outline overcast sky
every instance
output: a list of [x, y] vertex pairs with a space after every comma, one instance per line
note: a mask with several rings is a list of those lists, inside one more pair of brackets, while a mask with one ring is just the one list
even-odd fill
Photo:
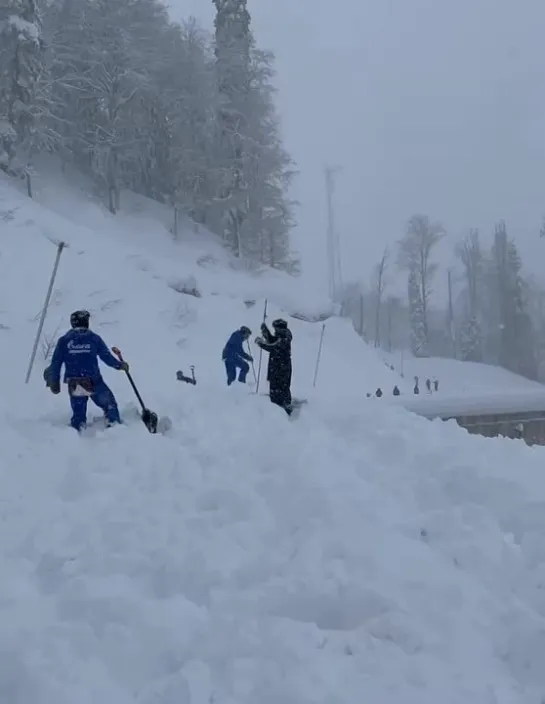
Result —
[[[403, 233], [405, 221], [415, 212], [425, 212], [445, 225], [450, 234], [442, 249], [444, 258], [457, 238], [471, 227], [479, 227], [487, 236], [495, 221], [504, 217], [512, 234], [521, 239], [523, 253], [533, 252], [530, 265], [545, 272], [545, 241], [537, 238], [545, 208], [545, 53], [542, 48], [545, 23], [545, 0], [247, 0], [258, 44], [276, 53], [278, 100], [286, 142], [301, 171], [295, 194], [302, 202], [296, 239], [308, 275], [326, 280], [325, 257], [326, 212], [323, 167], [327, 163], [344, 167], [337, 179], [336, 214], [343, 252], [344, 279], [366, 278], [386, 243], [395, 243]], [[211, 30], [214, 14], [213, 0], [171, 0], [171, 11], [176, 20], [193, 13]]]

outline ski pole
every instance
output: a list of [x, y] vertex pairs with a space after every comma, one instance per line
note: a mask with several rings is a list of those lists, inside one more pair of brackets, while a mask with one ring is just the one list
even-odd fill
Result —
[[[256, 386], [256, 395], [259, 391], [259, 389], [261, 374], [262, 360], [263, 352], [262, 348], [260, 348], [257, 379]], [[265, 323], [267, 315], [267, 311], [268, 299], [265, 299], [263, 318], [263, 324]]]
[[257, 383], [257, 377], [254, 363], [252, 353], [251, 355], [251, 350], [249, 341], [247, 341], [248, 352], [251, 358], [251, 365], [255, 382]]
[[313, 384], [314, 389], [316, 386], [317, 379], [321, 357], [323, 342], [325, 330], [325, 322], [322, 326], [322, 332], [321, 330], [320, 340], [314, 375]]

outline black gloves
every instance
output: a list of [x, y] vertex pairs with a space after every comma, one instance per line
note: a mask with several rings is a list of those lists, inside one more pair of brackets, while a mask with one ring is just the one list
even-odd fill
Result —
[[60, 393], [60, 382], [54, 382], [51, 378], [50, 366], [43, 371], [43, 378], [47, 387], [49, 388], [52, 393], [56, 395]]

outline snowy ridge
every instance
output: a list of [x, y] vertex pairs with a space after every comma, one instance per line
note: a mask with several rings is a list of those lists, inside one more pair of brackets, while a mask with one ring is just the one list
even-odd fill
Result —
[[534, 390], [517, 393], [513, 391], [501, 394], [477, 395], [442, 396], [438, 394], [433, 395], [411, 396], [398, 397], [391, 400], [391, 404], [400, 405], [426, 418], [453, 418], [459, 416], [473, 416], [491, 414], [500, 414], [534, 412], [545, 413], [545, 390]]
[[416, 358], [398, 353], [382, 353], [387, 363], [393, 365], [399, 373], [402, 369], [406, 379], [412, 381], [414, 376], [419, 376], [421, 392], [425, 394], [425, 380], [436, 378], [440, 381], [442, 395], [452, 395], [485, 396], [504, 394], [509, 395], [530, 392], [542, 392], [545, 388], [542, 384], [525, 378], [501, 367], [487, 364], [472, 362], [463, 362], [458, 360], [446, 358]]
[[[192, 273], [210, 287], [199, 299], [174, 292], [164, 277], [160, 238], [145, 252], [143, 243], [127, 248], [123, 226], [90, 230], [19, 196], [8, 182], [0, 180], [0, 209], [19, 207], [0, 227], [0, 383], [1, 482], [0, 583], [0, 701], [48, 704], [354, 704], [539, 704], [545, 687], [542, 663], [545, 605], [541, 587], [544, 567], [545, 491], [542, 450], [507, 440], [487, 440], [464, 433], [454, 423], [430, 422], [364, 394], [398, 379], [340, 320], [327, 321], [323, 374], [314, 393], [311, 381], [321, 325], [294, 321], [295, 392], [311, 400], [294, 423], [265, 399], [242, 387], [225, 389], [220, 348], [229, 332], [244, 321], [257, 329], [261, 316], [260, 283], [239, 272], [222, 275], [219, 265], [208, 279], [195, 264]], [[172, 417], [175, 426], [166, 437], [150, 436], [138, 422], [82, 439], [62, 424], [68, 420], [66, 397], [53, 397], [44, 390], [38, 367], [28, 388], [22, 381], [49, 272], [43, 267], [55, 254], [44, 233], [69, 239], [46, 332], [50, 335], [75, 306], [92, 307], [96, 331], [124, 350], [149, 407]], [[122, 373], [105, 372], [124, 409], [134, 401]], [[174, 370], [196, 363], [199, 382], [195, 388], [174, 381]], [[257, 303], [248, 309], [237, 295], [237, 287], [252, 291]], [[136, 266], [134, 254], [150, 263], [149, 271]], [[72, 220], [80, 207], [74, 198]]]

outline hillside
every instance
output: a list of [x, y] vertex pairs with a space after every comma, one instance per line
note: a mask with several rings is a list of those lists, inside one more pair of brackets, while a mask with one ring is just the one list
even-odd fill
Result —
[[[178, 244], [170, 242], [165, 211], [139, 198], [127, 201], [132, 211], [111, 219], [85, 192], [50, 175], [40, 182], [33, 202], [0, 177], [0, 370], [1, 460], [0, 606], [1, 634], [0, 701], [48, 704], [325, 704], [363, 701], [384, 704], [538, 704], [545, 687], [542, 660], [545, 607], [542, 594], [544, 508], [543, 451], [510, 441], [472, 437], [450, 424], [432, 423], [364, 395], [399, 379], [340, 319], [327, 320], [322, 365], [316, 390], [311, 385], [321, 325], [289, 318], [294, 332], [294, 391], [310, 400], [298, 419], [291, 420], [250, 388], [226, 388], [220, 356], [227, 335], [243, 322], [258, 330], [264, 297], [270, 298], [271, 316], [324, 308], [294, 282], [266, 271], [257, 277], [237, 270], [213, 238], [184, 234]], [[136, 422], [89, 437], [78, 437], [68, 426], [67, 398], [50, 396], [41, 382], [42, 357], [27, 387], [24, 376], [55, 250], [49, 239], [67, 239], [45, 334], [65, 329], [71, 309], [90, 307], [95, 329], [124, 350], [147, 403], [175, 423], [168, 436], [151, 436]], [[129, 419], [133, 397], [123, 374], [104, 372]], [[174, 371], [195, 364], [199, 384], [194, 388], [175, 382]], [[171, 283], [194, 276], [201, 298], [177, 293]]]

